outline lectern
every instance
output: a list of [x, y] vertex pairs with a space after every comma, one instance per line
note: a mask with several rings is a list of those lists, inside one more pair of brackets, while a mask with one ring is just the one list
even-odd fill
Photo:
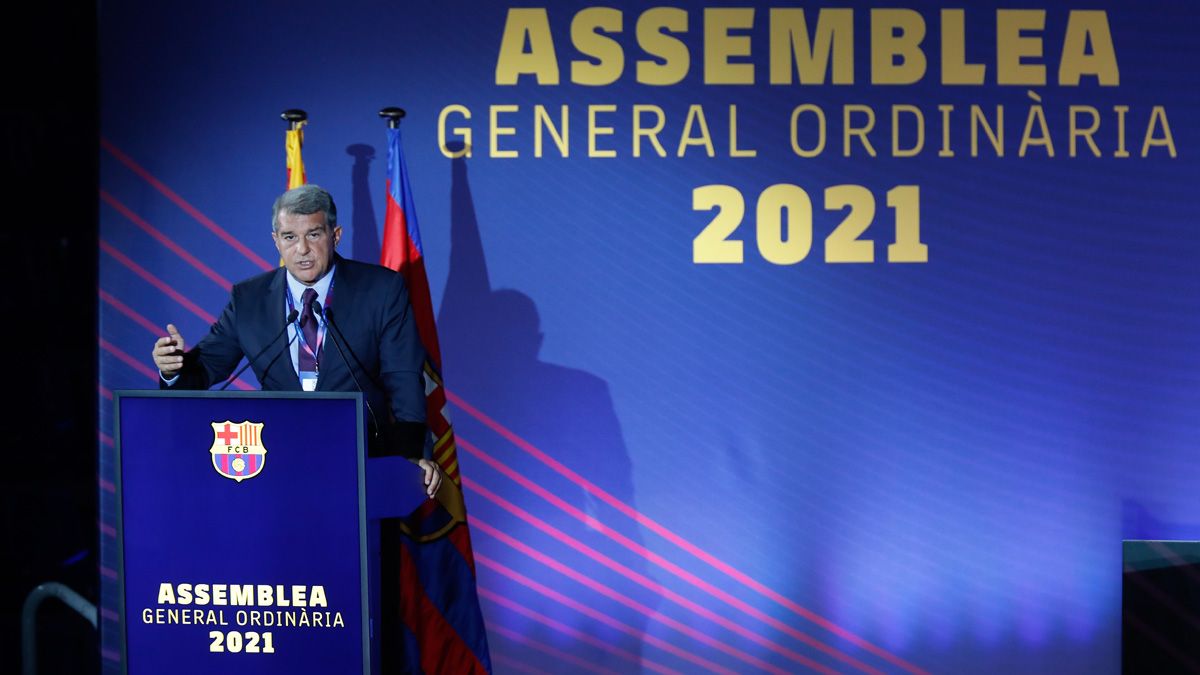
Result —
[[380, 623], [378, 518], [409, 514], [424, 497], [418, 468], [398, 457], [367, 461], [364, 445], [363, 404], [358, 393], [129, 391], [115, 393], [119, 607], [123, 670], [130, 675], [276, 673], [379, 673], [379, 646], [371, 641]]

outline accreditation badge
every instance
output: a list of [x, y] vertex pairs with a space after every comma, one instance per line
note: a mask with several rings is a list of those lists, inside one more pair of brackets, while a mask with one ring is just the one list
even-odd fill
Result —
[[318, 372], [302, 371], [299, 375], [303, 391], [312, 392], [316, 390], [318, 378]]

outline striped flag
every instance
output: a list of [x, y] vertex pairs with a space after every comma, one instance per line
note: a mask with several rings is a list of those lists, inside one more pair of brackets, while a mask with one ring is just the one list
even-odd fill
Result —
[[285, 132], [285, 145], [287, 176], [287, 190], [306, 184], [306, 175], [301, 153], [303, 144], [303, 132], [304, 120], [295, 124], [295, 128], [290, 129]]
[[[285, 132], [285, 148], [287, 179], [287, 189], [290, 190], [306, 183], [306, 174], [302, 158], [303, 130], [306, 120], [300, 120]], [[279, 262], [280, 267], [285, 265], [281, 254]]]
[[386, 214], [380, 264], [400, 272], [405, 277], [419, 334], [427, 355], [424, 365], [427, 420], [433, 445], [431, 454], [449, 480], [443, 481], [436, 500], [426, 501], [424, 506], [401, 524], [400, 562], [401, 615], [405, 628], [405, 657], [410, 673], [491, 673], [490, 656], [476, 589], [474, 560], [466, 516], [453, 429], [446, 410], [446, 397], [441, 375], [441, 355], [418, 227], [398, 128], [389, 128]]

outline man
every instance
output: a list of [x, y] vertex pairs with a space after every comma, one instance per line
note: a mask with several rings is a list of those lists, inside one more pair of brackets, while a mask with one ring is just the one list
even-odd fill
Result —
[[[424, 356], [403, 278], [387, 268], [344, 259], [335, 252], [342, 233], [332, 195], [311, 183], [287, 191], [274, 202], [271, 235], [285, 267], [237, 283], [221, 316], [197, 346], [185, 352], [185, 340], [173, 324], [167, 324], [167, 336], [157, 339], [152, 354], [165, 389], [205, 389], [228, 378], [245, 356], [265, 391], [362, 391], [370, 417], [367, 428], [373, 453], [406, 454], [422, 467], [428, 496], [435, 495], [442, 479], [434, 463], [423, 458], [425, 406], [422, 367]], [[296, 317], [285, 329], [284, 321], [290, 316]]]

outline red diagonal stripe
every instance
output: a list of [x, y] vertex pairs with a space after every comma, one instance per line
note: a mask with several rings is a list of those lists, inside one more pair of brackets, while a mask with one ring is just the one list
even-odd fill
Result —
[[514, 642], [525, 645], [535, 650], [553, 657], [576, 668], [602, 675], [621, 675], [615, 671], [598, 666], [582, 658], [561, 650], [543, 644], [502, 626], [491, 626], [490, 632], [503, 636]]
[[144, 180], [202, 225], [228, 244], [257, 266], [266, 271], [276, 267], [259, 256], [177, 194], [122, 152], [106, 139], [102, 137], [100, 141], [101, 147], [110, 153], [119, 161]]
[[[882, 675], [880, 671], [769, 615], [661, 557], [583, 512], [486, 454], [469, 442], [459, 437], [459, 444], [467, 452], [587, 526], [598, 531], [633, 552], [719, 600], [828, 655], [865, 672]], [[789, 658], [804, 663], [804, 657], [725, 617], [720, 616], [678, 594], [668, 590], [633, 571], [600, 554], [580, 543], [589, 552], [581, 551], [613, 570], [685, 608], [699, 614], [728, 629]], [[529, 513], [489, 492], [490, 499], [525, 520]]]
[[[148, 331], [156, 337], [163, 335], [157, 325], [116, 298], [102, 289], [98, 292], [101, 300], [120, 312]], [[240, 378], [233, 382], [234, 386], [242, 390], [252, 390], [255, 388]], [[111, 399], [111, 392], [106, 396]]]
[[524, 673], [528, 675], [552, 675], [546, 671], [537, 669], [526, 663], [514, 659], [510, 659], [502, 655], [493, 653], [489, 656], [494, 666], [504, 666], [504, 672], [513, 672]]
[[606, 642], [556, 620], [534, 611], [516, 602], [480, 586], [478, 592], [480, 596], [515, 613], [542, 624], [579, 641], [659, 673], [679, 675], [677, 671], [658, 663], [614, 646]]
[[[631, 599], [568, 567], [562, 563], [522, 543], [473, 517], [475, 527], [518, 551], [586, 587], [682, 634], [700, 643], [727, 654], [750, 665], [780, 675], [787, 675], [787, 672], [685, 624], [665, 616], [646, 606]], [[837, 675], [836, 671], [826, 668], [815, 662], [799, 657], [811, 668], [829, 675]]]
[[109, 255], [147, 282], [183, 306], [209, 324], [216, 323], [216, 317], [208, 313], [136, 263], [103, 239], [99, 239], [100, 249]]
[[157, 241], [187, 262], [227, 291], [231, 290], [232, 284], [224, 278], [139, 216], [107, 192], [102, 189], [99, 192], [101, 199], [107, 203]]
[[129, 318], [155, 336], [159, 336], [162, 331], [158, 326], [104, 290], [99, 288], [98, 294], [101, 300]]
[[[578, 552], [684, 608], [811, 669], [831, 675], [838, 675], [834, 671], [794, 651], [781, 646], [669, 590], [607, 557], [468, 480], [471, 489]], [[782, 674], [787, 673], [680, 622], [665, 616], [625, 595], [620, 594], [556, 560], [473, 517], [473, 526], [514, 549], [588, 588], [702, 643], [758, 667]], [[873, 675], [883, 675], [883, 673], [851, 659], [854, 665]], [[815, 643], [826, 650], [831, 648], [819, 643]]]
[[126, 353], [102, 338], [99, 338], [99, 346], [103, 349], [134, 369], [151, 379], [158, 381], [160, 378], [158, 372], [145, 365], [145, 364]]
[[477, 552], [476, 559], [482, 565], [544, 596], [576, 611], [603, 624], [692, 663], [712, 672], [728, 675], [737, 675], [734, 671], [720, 665], [618, 621], [592, 608], [527, 577]]
[[448, 400], [481, 422], [520, 449], [602, 501], [608, 504], [631, 519], [738, 582], [804, 618], [867, 651], [915, 675], [929, 675], [929, 673], [894, 654], [835, 624], [831, 621], [805, 608], [730, 565], [623, 502], [551, 457], [447, 389], [446, 394]]

